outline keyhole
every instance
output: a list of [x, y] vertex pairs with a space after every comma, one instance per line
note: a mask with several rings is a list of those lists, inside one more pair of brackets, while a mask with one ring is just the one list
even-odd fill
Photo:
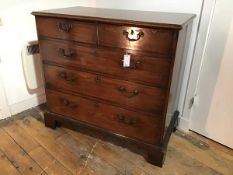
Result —
[[100, 106], [98, 102], [96, 102], [95, 105], [96, 108], [100, 108], [98, 107]]
[[96, 77], [96, 81], [100, 81], [101, 79], [100, 75], [97, 75]]

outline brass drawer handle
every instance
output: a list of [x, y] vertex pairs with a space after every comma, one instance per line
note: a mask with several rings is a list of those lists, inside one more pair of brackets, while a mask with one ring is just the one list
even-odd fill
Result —
[[139, 94], [139, 91], [136, 89], [131, 92], [128, 92], [126, 88], [123, 86], [121, 86], [118, 88], [119, 92], [120, 92], [125, 96], [129, 98], [136, 96]]
[[128, 119], [128, 121], [124, 115], [117, 115], [117, 121], [120, 123], [126, 124], [127, 125], [134, 126], [138, 124], [138, 123], [137, 119]]
[[67, 33], [70, 32], [71, 28], [72, 30], [72, 24], [71, 24], [67, 22], [63, 21], [58, 23], [58, 28], [59, 30]]
[[60, 72], [59, 75], [59, 77], [69, 82], [75, 82], [78, 78], [74, 75], [73, 74], [69, 75], [65, 72]]
[[[123, 35], [125, 35], [125, 37], [130, 41], [134, 41], [132, 42], [140, 40], [140, 38], [144, 36], [144, 32], [142, 31], [138, 31], [140, 32], [136, 31], [135, 31], [131, 29], [130, 32], [129, 32], [125, 30], [123, 30]], [[136, 36], [136, 39], [135, 36], [135, 32], [137, 32]]]
[[69, 100], [65, 99], [61, 99], [62, 102], [65, 107], [70, 107], [68, 108], [74, 109], [78, 107], [79, 106], [75, 103]]
[[130, 66], [131, 69], [135, 69], [135, 70], [139, 68], [142, 63], [140, 60], [138, 60], [133, 64], [135, 65]]
[[72, 58], [74, 56], [74, 52], [73, 51], [69, 49], [66, 51], [65, 49], [61, 48], [60, 47], [58, 51], [61, 56], [67, 58]]

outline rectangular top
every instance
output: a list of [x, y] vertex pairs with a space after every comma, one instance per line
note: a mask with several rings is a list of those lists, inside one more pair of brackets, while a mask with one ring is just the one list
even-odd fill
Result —
[[86, 7], [71, 7], [67, 8], [54, 9], [41, 11], [32, 12], [33, 15], [38, 16], [43, 16], [56, 17], [76, 19], [82, 20], [93, 21], [107, 22], [116, 23], [121, 23], [134, 25], [141, 26], [149, 26], [165, 28], [180, 29], [194, 18], [195, 16], [194, 14], [174, 13], [159, 12], [145, 11], [128, 10], [110, 9], [98, 8]]

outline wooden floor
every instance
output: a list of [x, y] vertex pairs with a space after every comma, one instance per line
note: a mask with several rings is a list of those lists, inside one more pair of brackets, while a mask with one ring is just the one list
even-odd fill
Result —
[[55, 130], [44, 127], [43, 120], [43, 112], [38, 107], [24, 112], [10, 119], [6, 120], [0, 122], [0, 175], [47, 175], [128, 175], [217, 175], [221, 174], [228, 175], [233, 175], [233, 151], [216, 143], [195, 134], [191, 133], [187, 135], [179, 131], [173, 134], [169, 143], [167, 156], [163, 168], [159, 168], [149, 164], [139, 155], [133, 153], [123, 148], [104, 141], [87, 136], [75, 131], [63, 128], [59, 128]]

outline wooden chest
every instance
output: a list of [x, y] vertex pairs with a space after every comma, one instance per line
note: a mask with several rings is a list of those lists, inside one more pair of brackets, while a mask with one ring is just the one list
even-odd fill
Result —
[[75, 127], [86, 133], [93, 133], [105, 139], [110, 139], [115, 143], [120, 144], [144, 155], [147, 160], [155, 165], [162, 166], [169, 138], [177, 122], [179, 111], [174, 112], [173, 117], [166, 117], [167, 113], [172, 78], [176, 94], [178, 87], [178, 79], [185, 47], [188, 40], [189, 32], [188, 27], [192, 22], [194, 15], [120, 10], [79, 7], [67, 8], [35, 12], [31, 13], [36, 16], [36, 23], [45, 78], [47, 105], [48, 110], [45, 114], [45, 125], [52, 128], [62, 125], [69, 127]]

